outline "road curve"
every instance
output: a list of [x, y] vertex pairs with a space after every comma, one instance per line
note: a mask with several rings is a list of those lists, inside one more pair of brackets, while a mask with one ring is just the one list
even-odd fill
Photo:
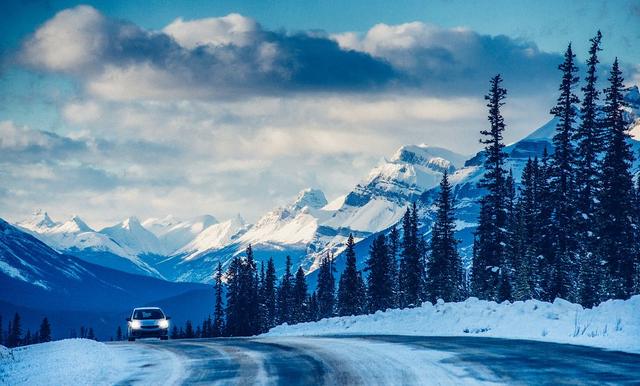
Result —
[[[640, 384], [640, 355], [586, 347], [521, 340], [469, 337], [360, 336], [328, 337], [266, 337], [177, 340], [165, 342], [146, 340], [130, 343], [115, 343], [119, 348], [125, 349], [130, 345], [139, 345], [137, 349], [166, 350], [181, 361], [179, 379], [175, 383], [185, 384], [244, 385], [437, 385], [478, 384], [568, 385]], [[128, 376], [121, 384], [143, 383], [156, 366], [166, 367], [164, 363], [145, 363], [143, 359], [140, 364], [141, 373]]]

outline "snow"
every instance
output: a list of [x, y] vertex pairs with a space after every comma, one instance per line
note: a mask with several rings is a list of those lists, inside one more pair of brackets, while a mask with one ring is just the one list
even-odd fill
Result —
[[[21, 347], [10, 350], [0, 346], [0, 384], [16, 386], [21, 385], [69, 385], [73, 384], [90, 385], [106, 385], [118, 383], [142, 375], [151, 383], [164, 384], [177, 384], [183, 378], [185, 371], [181, 361], [169, 351], [143, 349], [135, 345], [110, 345], [86, 339], [69, 339], [58, 341]], [[138, 367], [139, 363], [143, 360], [149, 361], [149, 357], [163, 365], [148, 369]]]
[[113, 226], [102, 229], [100, 233], [107, 235], [118, 242], [121, 245], [125, 245], [134, 251], [136, 255], [147, 253], [158, 254], [162, 254], [165, 252], [160, 242], [156, 236], [141, 225], [140, 221], [135, 217], [129, 217], [120, 223]]
[[191, 260], [203, 252], [211, 250], [216, 250], [222, 248], [232, 242], [239, 234], [245, 230], [246, 225], [243, 219], [239, 215], [226, 221], [209, 226], [200, 233], [190, 242], [176, 252], [185, 254], [184, 260]]
[[535, 340], [584, 345], [631, 352], [640, 352], [640, 294], [626, 300], [609, 300], [591, 309], [585, 309], [581, 306], [558, 298], [552, 303], [535, 300], [498, 303], [470, 298], [463, 302], [447, 303], [440, 301], [434, 305], [428, 302], [419, 307], [411, 309], [397, 309], [377, 312], [371, 315], [329, 318], [316, 322], [277, 326], [264, 335], [271, 336], [363, 335], [471, 336], [477, 336]]
[[210, 215], [204, 215], [183, 221], [170, 215], [162, 219], [152, 218], [145, 220], [141, 225], [156, 236], [162, 244], [165, 251], [172, 253], [182, 248], [191, 242], [199, 235], [210, 227], [218, 223], [217, 219]]

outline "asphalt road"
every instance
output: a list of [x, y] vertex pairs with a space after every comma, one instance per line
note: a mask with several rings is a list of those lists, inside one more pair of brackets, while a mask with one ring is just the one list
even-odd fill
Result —
[[[178, 383], [187, 384], [252, 385], [387, 385], [523, 384], [528, 385], [600, 385], [607, 384], [640, 385], [640, 355], [586, 347], [529, 341], [471, 337], [358, 336], [354, 337], [278, 337], [177, 340], [169, 341], [143, 340], [132, 343], [117, 343], [121, 346], [134, 344], [143, 349], [170, 351], [174, 359], [183, 362]], [[144, 375], [172, 367], [165, 363], [143, 363], [139, 367], [145, 371], [127, 378], [122, 384], [146, 383]]]

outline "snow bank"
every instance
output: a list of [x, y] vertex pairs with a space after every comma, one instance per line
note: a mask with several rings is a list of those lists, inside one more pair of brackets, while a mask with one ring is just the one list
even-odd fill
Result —
[[433, 336], [478, 336], [536, 340], [586, 345], [625, 351], [640, 352], [640, 294], [628, 300], [609, 300], [592, 309], [585, 309], [581, 306], [558, 298], [552, 303], [535, 300], [498, 303], [470, 298], [464, 302], [452, 303], [445, 303], [441, 301], [434, 305], [428, 302], [417, 308], [409, 309], [395, 309], [368, 315], [329, 318], [316, 322], [277, 326], [269, 331], [266, 336], [359, 335], [410, 335]]
[[[154, 384], [179, 384], [185, 372], [180, 360], [169, 351], [134, 345], [109, 345], [91, 340], [83, 339], [69, 339], [11, 349], [0, 346], [0, 385], [109, 385], [139, 377], [152, 380]], [[148, 363], [163, 363], [161, 367], [148, 368], [142, 365], [141, 361]]]
[[82, 339], [70, 339], [16, 348], [3, 353], [0, 357], [0, 384], [21, 385], [55, 384], [59, 385], [76, 384], [108, 384], [113, 383], [122, 377], [121, 370], [127, 366], [125, 359], [117, 356], [111, 348], [104, 344], [92, 340]]

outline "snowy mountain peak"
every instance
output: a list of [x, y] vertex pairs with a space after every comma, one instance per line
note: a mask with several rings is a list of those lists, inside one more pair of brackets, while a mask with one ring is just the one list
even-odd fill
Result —
[[31, 217], [19, 223], [20, 226], [26, 229], [32, 230], [41, 229], [52, 228], [60, 224], [52, 220], [49, 216], [47, 212], [40, 209], [36, 209], [33, 213]]
[[463, 165], [464, 161], [464, 156], [455, 153], [449, 150], [424, 144], [418, 145], [406, 145], [401, 147], [393, 156], [390, 161], [393, 163], [404, 163], [424, 166], [435, 171], [440, 172], [448, 171], [450, 173]]
[[137, 229], [138, 228], [143, 228], [141, 223], [139, 219], [135, 216], [131, 216], [126, 219], [121, 223], [121, 227], [126, 229], [133, 230]]
[[314, 209], [319, 209], [323, 207], [328, 203], [324, 194], [321, 190], [309, 188], [307, 188], [298, 193], [296, 198], [291, 206], [292, 209], [297, 210], [307, 207]]
[[74, 215], [71, 219], [60, 225], [58, 229], [61, 232], [76, 233], [87, 232], [91, 232], [94, 230], [86, 224], [78, 215]]

